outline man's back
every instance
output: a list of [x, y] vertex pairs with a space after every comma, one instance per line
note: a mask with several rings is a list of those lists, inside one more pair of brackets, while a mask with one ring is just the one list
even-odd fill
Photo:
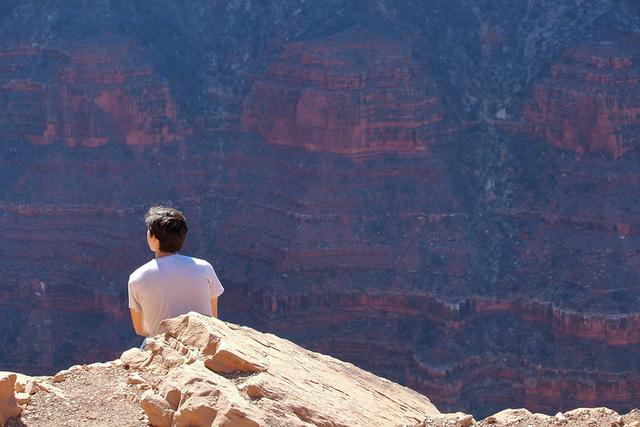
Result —
[[133, 311], [143, 312], [145, 328], [150, 337], [160, 332], [159, 325], [160, 321], [192, 311], [199, 312], [206, 315], [212, 315], [211, 298], [217, 298], [224, 290], [211, 265], [206, 261], [182, 255], [176, 253], [151, 260], [132, 273], [129, 280], [129, 306]]

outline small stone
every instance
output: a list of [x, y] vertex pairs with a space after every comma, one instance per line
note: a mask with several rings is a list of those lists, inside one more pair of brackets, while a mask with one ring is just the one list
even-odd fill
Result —
[[489, 416], [483, 421], [488, 424], [495, 424], [497, 421], [495, 417], [493, 416]]
[[165, 390], [161, 390], [162, 394], [165, 399], [170, 405], [172, 409], [177, 410], [182, 396], [180, 389], [176, 386], [172, 384], [168, 384], [164, 389]]
[[[174, 416], [174, 421], [176, 425], [188, 425], [192, 424], [197, 425], [212, 425], [218, 411], [211, 405], [211, 401], [205, 396], [192, 396], [184, 402], [182, 402], [179, 409]], [[300, 408], [304, 411], [305, 408]]]
[[15, 394], [15, 398], [17, 403], [22, 405], [23, 404], [28, 404], [31, 400], [32, 396], [30, 394], [21, 392]]
[[134, 373], [127, 378], [127, 383], [130, 384], [140, 384], [145, 382], [144, 380], [139, 374], [135, 373]]
[[160, 427], [166, 427], [170, 426], [174, 415], [174, 412], [169, 403], [165, 399], [149, 390], [144, 393], [141, 399], [140, 404], [148, 417], [151, 424]]
[[622, 416], [618, 416], [616, 419], [611, 422], [611, 427], [620, 427], [624, 426], [625, 423], [623, 418]]
[[52, 381], [54, 383], [58, 383], [63, 382], [66, 378], [66, 373], [65, 371], [61, 371], [53, 376]]
[[24, 393], [31, 394], [35, 394], [41, 390], [42, 390], [42, 387], [34, 380], [30, 380], [24, 387]]
[[474, 419], [473, 416], [469, 415], [463, 417], [456, 422], [456, 427], [469, 427], [476, 423]]
[[33, 380], [27, 383], [24, 388], [24, 392], [31, 395], [35, 394], [40, 389], [37, 382]]
[[122, 363], [125, 368], [131, 367], [136, 368], [140, 368], [144, 366], [148, 360], [150, 352], [140, 350], [139, 348], [132, 348], [122, 353], [120, 359]]

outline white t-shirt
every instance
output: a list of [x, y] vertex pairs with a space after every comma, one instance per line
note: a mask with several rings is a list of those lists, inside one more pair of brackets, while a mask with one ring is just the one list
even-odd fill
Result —
[[163, 320], [193, 311], [208, 315], [212, 315], [210, 300], [221, 295], [224, 290], [212, 266], [207, 261], [178, 254], [174, 254], [152, 260], [140, 267], [131, 274], [128, 282], [129, 308], [133, 310], [142, 312], [145, 329], [152, 336], [160, 333], [159, 323]]

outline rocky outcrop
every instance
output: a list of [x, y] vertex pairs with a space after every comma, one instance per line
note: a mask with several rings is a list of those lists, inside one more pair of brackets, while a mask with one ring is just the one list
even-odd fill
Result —
[[444, 111], [437, 89], [424, 72], [412, 59], [410, 49], [392, 39], [386, 39], [369, 30], [355, 29], [326, 39], [293, 43], [285, 45], [279, 59], [268, 67], [266, 74], [253, 82], [251, 91], [245, 101], [242, 120], [244, 129], [258, 132], [270, 143], [299, 147], [313, 151], [326, 151], [344, 154], [361, 154], [385, 152], [429, 152], [436, 139], [444, 136], [443, 117]]
[[14, 393], [14, 386], [16, 381], [17, 375], [13, 373], [0, 373], [0, 424], [1, 424], [8, 419], [21, 415], [22, 409], [16, 401]]
[[634, 149], [637, 142], [636, 134], [640, 121], [640, 94], [638, 90], [640, 74], [634, 65], [638, 57], [637, 36], [627, 40], [619, 40], [580, 45], [568, 49], [560, 61], [550, 66], [550, 76], [534, 85], [532, 92], [533, 99], [524, 109], [523, 113], [529, 125], [524, 129], [531, 134], [544, 139], [556, 147], [582, 153], [605, 151], [617, 158]]
[[428, 416], [436, 416], [440, 413], [424, 396], [335, 359], [305, 350], [283, 339], [191, 313], [162, 323], [165, 334], [147, 341], [147, 352], [133, 349], [124, 353], [121, 359], [125, 365], [145, 373], [154, 373], [157, 380], [151, 382], [152, 391], [144, 395], [142, 403], [151, 422], [158, 425], [210, 425], [214, 423], [253, 426], [274, 424], [291, 425], [390, 425], [414, 423]]

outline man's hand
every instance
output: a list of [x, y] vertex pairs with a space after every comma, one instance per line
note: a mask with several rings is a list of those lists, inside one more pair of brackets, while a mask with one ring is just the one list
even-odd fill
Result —
[[218, 318], [218, 299], [217, 297], [211, 299], [211, 308], [213, 317]]
[[143, 321], [143, 313], [138, 311], [131, 310], [130, 309], [133, 326], [136, 333], [137, 334], [141, 336], [147, 337], [148, 335], [147, 331], [144, 330]]

